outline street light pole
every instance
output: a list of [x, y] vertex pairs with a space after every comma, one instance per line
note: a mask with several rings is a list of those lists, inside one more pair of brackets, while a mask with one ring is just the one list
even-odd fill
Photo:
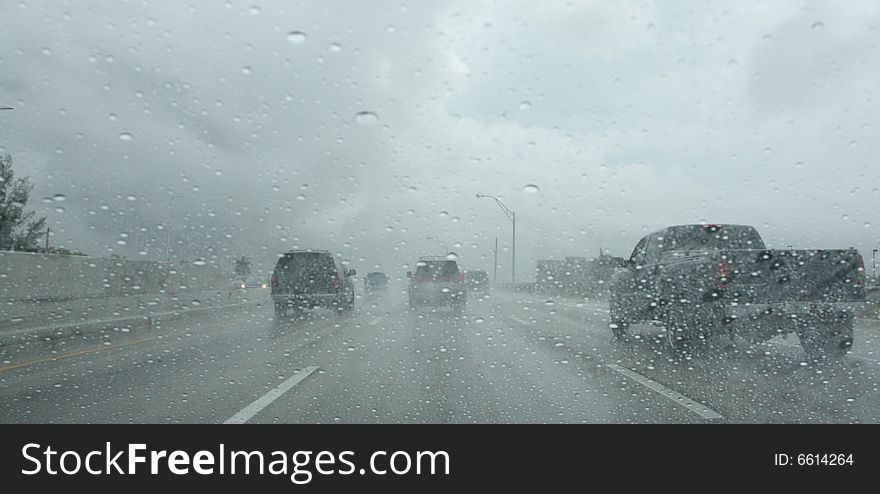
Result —
[[515, 279], [516, 253], [516, 213], [502, 203], [497, 197], [490, 195], [477, 193], [476, 198], [489, 198], [493, 199], [512, 223], [512, 283], [515, 289], [516, 284]]

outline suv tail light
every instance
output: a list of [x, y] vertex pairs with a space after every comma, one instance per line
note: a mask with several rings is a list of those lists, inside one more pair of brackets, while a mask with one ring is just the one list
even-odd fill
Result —
[[340, 279], [337, 275], [333, 275], [331, 279], [331, 281], [333, 288], [338, 290], [341, 284], [341, 280]]
[[728, 259], [725, 257], [720, 260], [717, 265], [718, 269], [716, 283], [717, 281], [717, 287], [721, 289], [727, 289], [730, 277], [730, 271]]

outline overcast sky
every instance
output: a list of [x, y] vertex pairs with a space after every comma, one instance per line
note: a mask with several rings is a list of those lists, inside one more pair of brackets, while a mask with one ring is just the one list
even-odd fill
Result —
[[0, 31], [0, 105], [15, 108], [0, 113], [0, 148], [13, 156], [17, 176], [29, 175], [36, 187], [29, 207], [49, 217], [53, 244], [104, 256], [116, 253], [135, 259], [162, 260], [169, 230], [173, 257], [205, 258], [230, 267], [232, 257], [246, 255], [269, 268], [278, 252], [296, 247], [327, 248], [348, 257], [359, 271], [383, 270], [399, 275], [420, 255], [440, 253], [445, 246], [459, 253], [465, 266], [490, 270], [495, 236], [501, 245], [499, 276], [509, 273], [511, 224], [491, 199], [476, 199], [477, 193], [498, 195], [517, 215], [517, 269], [521, 279], [531, 278], [536, 259], [598, 255], [599, 247], [627, 257], [640, 236], [671, 224], [707, 222], [755, 224], [770, 245], [810, 248], [858, 247], [867, 257], [880, 245], [880, 128], [880, 1], [674, 2], [402, 2], [132, 1], [126, 2], [2, 0], [3, 27]]

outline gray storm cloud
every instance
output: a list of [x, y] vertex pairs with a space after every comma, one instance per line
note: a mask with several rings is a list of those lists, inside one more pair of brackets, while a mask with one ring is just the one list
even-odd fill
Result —
[[[0, 146], [13, 155], [19, 175], [30, 175], [36, 186], [32, 207], [49, 218], [54, 242], [96, 254], [161, 259], [168, 239], [175, 259], [205, 257], [226, 266], [238, 255], [249, 255], [267, 268], [277, 252], [296, 246], [332, 248], [350, 258], [355, 265], [399, 272], [417, 256], [451, 245], [470, 265], [488, 268], [495, 236], [509, 254], [510, 225], [492, 201], [475, 199], [476, 192], [498, 195], [518, 214], [518, 271], [528, 273], [538, 258], [596, 254], [601, 247], [623, 256], [643, 233], [673, 223], [730, 222], [755, 224], [773, 245], [871, 248], [877, 243], [878, 173], [874, 155], [880, 58], [875, 43], [880, 17], [875, 3], [776, 2], [756, 7], [730, 3], [696, 8], [665, 2], [558, 2], [534, 11], [531, 3], [371, 4], [356, 2], [218, 2], [123, 4], [76, 1], [64, 5], [27, 1], [7, 7], [0, 39], [0, 103], [16, 107], [0, 116]], [[64, 201], [41, 201], [62, 193]]]

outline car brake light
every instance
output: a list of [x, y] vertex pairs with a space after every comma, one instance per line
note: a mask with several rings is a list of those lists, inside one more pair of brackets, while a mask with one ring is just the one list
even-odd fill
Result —
[[334, 275], [331, 279], [332, 284], [334, 288], [334, 289], [338, 289], [340, 284], [340, 280], [338, 276]]
[[725, 290], [728, 286], [730, 276], [730, 272], [729, 263], [727, 258], [722, 258], [718, 264], [717, 281], [717, 287]]

